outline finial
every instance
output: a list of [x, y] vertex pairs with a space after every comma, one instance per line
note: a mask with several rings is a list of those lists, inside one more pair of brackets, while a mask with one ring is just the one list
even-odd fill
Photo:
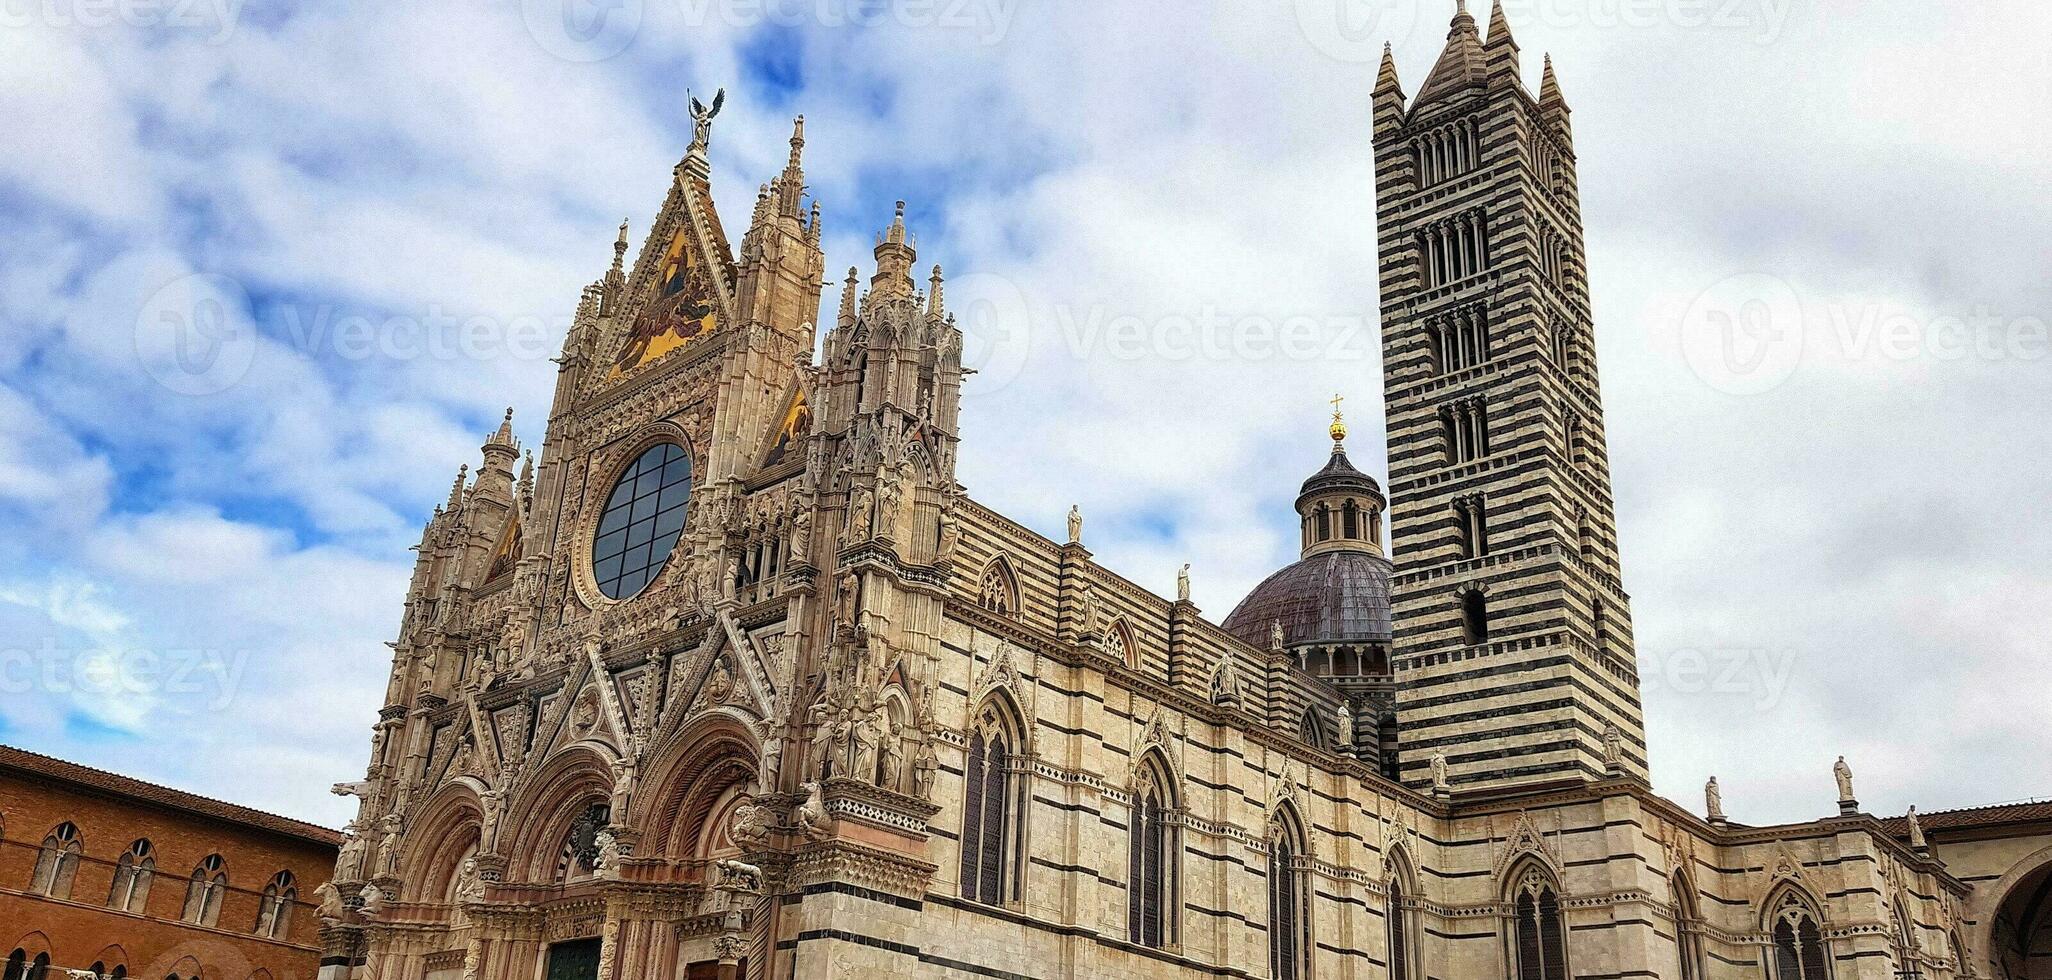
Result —
[[928, 314], [934, 316], [940, 316], [944, 313], [943, 292], [943, 280], [941, 264], [935, 263], [931, 269]]
[[802, 149], [804, 145], [804, 116], [801, 114], [795, 117], [793, 133], [790, 139], [790, 149], [789, 164], [794, 169], [799, 166]]
[[1343, 419], [1341, 408], [1344, 399], [1342, 395], [1336, 393], [1330, 401], [1333, 407], [1333, 417], [1328, 431], [1335, 444], [1336, 450], [1346, 437], [1348, 431]]

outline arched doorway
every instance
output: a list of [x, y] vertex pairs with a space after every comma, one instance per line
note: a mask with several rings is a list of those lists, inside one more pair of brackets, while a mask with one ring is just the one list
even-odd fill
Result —
[[2052, 863], [2046, 863], [2024, 875], [2005, 893], [1994, 917], [1991, 946], [1986, 952], [1986, 959], [1991, 962], [1996, 980], [2052, 980]]

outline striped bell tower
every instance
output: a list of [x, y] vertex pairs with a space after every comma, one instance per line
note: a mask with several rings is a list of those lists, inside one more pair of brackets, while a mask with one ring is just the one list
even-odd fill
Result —
[[1389, 468], [1400, 778], [1415, 785], [1432, 784], [1439, 757], [1452, 793], [1646, 774], [1645, 747], [1628, 599], [1621, 586], [1568, 110], [1549, 62], [1536, 98], [1521, 82], [1518, 49], [1497, 3], [1485, 41], [1461, 0], [1443, 52], [1413, 99], [1406, 100], [1387, 46], [1373, 97]]

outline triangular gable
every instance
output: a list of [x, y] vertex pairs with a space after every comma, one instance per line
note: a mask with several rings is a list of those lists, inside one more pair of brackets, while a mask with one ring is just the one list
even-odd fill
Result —
[[762, 458], [761, 469], [768, 469], [790, 460], [801, 458], [805, 439], [810, 434], [813, 423], [813, 410], [801, 380], [794, 377], [788, 396], [782, 402], [784, 407], [768, 437], [768, 445]]
[[733, 291], [738, 275], [731, 250], [705, 182], [697, 177], [682, 176], [656, 225], [650, 246], [662, 249], [654, 256], [645, 255], [637, 264], [638, 303], [632, 308], [629, 328], [605, 380], [616, 380], [681, 348], [734, 319]]

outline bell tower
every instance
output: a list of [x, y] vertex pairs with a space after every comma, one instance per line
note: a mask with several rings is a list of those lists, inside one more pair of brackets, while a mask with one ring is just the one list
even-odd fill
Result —
[[1385, 392], [1388, 410], [1400, 771], [1406, 783], [1425, 784], [1441, 755], [1454, 792], [1646, 773], [1644, 738], [1628, 598], [1621, 588], [1568, 108], [1548, 61], [1537, 97], [1520, 81], [1519, 48], [1497, 3], [1485, 41], [1461, 0], [1440, 57], [1408, 103], [1387, 46], [1373, 96]]

